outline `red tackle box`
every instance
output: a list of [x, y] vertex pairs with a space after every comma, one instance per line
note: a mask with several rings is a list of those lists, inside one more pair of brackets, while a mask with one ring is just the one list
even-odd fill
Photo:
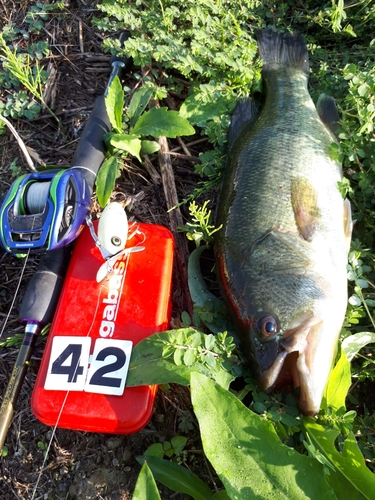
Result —
[[96, 274], [104, 260], [95, 244], [88, 228], [83, 231], [76, 243], [59, 302], [49, 335], [31, 400], [32, 410], [37, 418], [47, 425], [85, 431], [126, 434], [137, 432], [147, 424], [152, 414], [157, 386], [124, 387], [127, 369], [129, 364], [131, 346], [154, 333], [168, 329], [171, 311], [170, 297], [173, 262], [173, 237], [167, 228], [156, 225], [140, 223], [129, 228], [129, 234], [136, 229], [135, 235], [128, 240], [127, 246], [143, 245], [144, 250], [120, 256], [113, 267], [113, 271], [99, 284], [96, 280]]

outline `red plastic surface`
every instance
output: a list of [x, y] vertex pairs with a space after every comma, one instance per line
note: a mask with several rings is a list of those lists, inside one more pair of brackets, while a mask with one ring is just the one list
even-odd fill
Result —
[[[47, 425], [85, 431], [126, 434], [137, 432], [147, 424], [152, 414], [157, 386], [126, 387], [122, 396], [99, 394], [61, 390], [45, 390], [44, 385], [48, 369], [53, 339], [58, 336], [90, 336], [93, 340], [106, 336], [114, 339], [131, 340], [135, 344], [155, 332], [168, 329], [171, 309], [170, 304], [170, 296], [173, 262], [173, 239], [171, 233], [164, 227], [147, 224], [138, 224], [139, 231], [144, 234], [146, 240], [142, 244], [143, 236], [138, 234], [128, 241], [128, 246], [133, 246], [137, 243], [145, 246], [145, 250], [131, 254], [117, 261], [116, 266], [119, 270], [116, 275], [112, 273], [101, 283], [96, 283], [96, 274], [103, 261], [87, 227], [82, 233], [77, 241], [69, 267], [63, 289], [48, 339], [31, 400], [32, 409], [36, 417]], [[106, 304], [103, 300], [110, 297], [111, 286], [120, 290], [117, 317], [114, 323], [114, 330], [103, 322]], [[119, 287], [118, 276], [124, 276], [122, 283], [122, 291]]]

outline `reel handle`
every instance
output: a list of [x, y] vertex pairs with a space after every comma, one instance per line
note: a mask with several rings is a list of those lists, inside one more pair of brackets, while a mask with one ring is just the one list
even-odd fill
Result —
[[69, 245], [61, 248], [47, 252], [41, 259], [37, 270], [30, 280], [23, 298], [19, 314], [19, 319], [23, 322], [30, 322], [45, 325], [52, 321], [57, 305], [63, 284], [70, 257], [70, 250]]

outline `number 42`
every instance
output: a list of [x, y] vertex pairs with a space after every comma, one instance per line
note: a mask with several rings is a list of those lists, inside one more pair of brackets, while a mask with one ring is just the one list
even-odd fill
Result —
[[133, 342], [127, 340], [109, 339], [97, 339], [94, 346], [94, 352], [90, 357], [91, 338], [87, 337], [54, 336], [47, 374], [44, 386], [45, 390], [59, 390], [82, 391], [94, 393], [113, 395], [122, 395], [124, 391]]

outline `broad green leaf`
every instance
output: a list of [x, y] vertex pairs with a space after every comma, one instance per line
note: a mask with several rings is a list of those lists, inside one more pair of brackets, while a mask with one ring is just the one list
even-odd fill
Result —
[[96, 194], [100, 205], [103, 209], [105, 207], [115, 186], [115, 181], [118, 176], [118, 171], [119, 169], [117, 156], [113, 156], [106, 160], [105, 160], [99, 170], [96, 180]]
[[342, 349], [344, 350], [349, 361], [350, 362], [359, 351], [363, 347], [369, 343], [375, 342], [375, 333], [371, 332], [361, 332], [352, 335], [344, 339], [342, 343]]
[[134, 156], [141, 162], [140, 154], [141, 146], [141, 141], [136, 135], [120, 134], [113, 134], [110, 140], [111, 145], [119, 149], [120, 150], [125, 151], [129, 153]]
[[342, 452], [338, 451], [335, 446], [335, 441], [340, 432], [334, 428], [325, 427], [315, 422], [315, 420], [305, 417], [303, 423], [305, 429], [314, 445], [330, 462], [335, 468], [345, 479], [351, 483], [353, 488], [355, 489], [368, 500], [373, 500], [375, 488], [375, 475], [366, 467], [364, 459], [356, 441], [354, 434], [350, 432], [345, 440]]
[[230, 498], [225, 490], [220, 490], [213, 495], [212, 500], [230, 500]]
[[113, 128], [116, 132], [121, 132], [122, 128], [122, 116], [124, 104], [124, 94], [120, 79], [116, 76], [108, 90], [108, 92], [105, 98], [105, 104], [108, 117], [111, 124]]
[[131, 131], [132, 134], [143, 136], [151, 136], [156, 137], [165, 136], [171, 138], [179, 136], [193, 135], [196, 132], [187, 120], [181, 117], [177, 111], [170, 111], [164, 107], [162, 108], [153, 108], [143, 114], [138, 120]]
[[143, 500], [148, 499], [157, 500], [161, 500], [154, 478], [151, 471], [146, 462], [145, 462], [142, 467], [139, 475], [137, 481], [133, 495], [133, 500]]
[[[190, 381], [190, 373], [194, 371], [202, 373], [215, 379], [218, 383], [224, 387], [228, 387], [235, 377], [225, 369], [219, 366], [211, 367], [203, 364], [196, 359], [193, 364], [188, 366], [184, 364], [186, 351], [185, 346], [193, 344], [196, 345], [196, 335], [199, 333], [201, 337], [201, 345], [204, 346], [204, 339], [205, 335], [192, 328], [184, 328], [177, 330], [173, 330], [154, 334], [140, 342], [133, 348], [126, 385], [131, 386], [173, 383], [178, 383], [182, 385], [189, 385]], [[173, 350], [168, 357], [163, 357], [163, 351], [169, 353], [165, 348], [168, 343], [173, 344]], [[187, 362], [190, 363], [191, 359], [187, 357]]]
[[[137, 457], [137, 461], [140, 463], [146, 462], [151, 470], [155, 479], [173, 491], [184, 493], [190, 495], [196, 500], [208, 500], [212, 498], [213, 493], [207, 485], [196, 475], [186, 468], [174, 462], [152, 456], [143, 455], [142, 457]], [[151, 497], [143, 497], [146, 498], [153, 498]]]
[[331, 372], [323, 395], [321, 407], [327, 412], [328, 407], [330, 407], [337, 411], [340, 408], [345, 407], [345, 400], [351, 384], [351, 375], [350, 364], [343, 349], [341, 349], [340, 357]]
[[330, 468], [329, 473], [326, 477], [328, 483], [333, 489], [338, 500], [365, 500], [365, 498], [350, 481], [345, 478], [341, 473], [336, 470], [332, 471]]
[[161, 443], [152, 443], [147, 449], [145, 453], [149, 456], [156, 456], [163, 459], [164, 453], [163, 447]]
[[153, 93], [153, 89], [148, 87], [142, 87], [135, 91], [129, 105], [127, 112], [129, 118], [130, 128], [134, 126], [141, 114], [143, 113], [151, 98]]
[[294, 450], [282, 444], [271, 424], [245, 407], [235, 396], [201, 374], [191, 373], [191, 395], [194, 410], [199, 422], [204, 451], [224, 485], [229, 497], [233, 500], [253, 499], [262, 500], [270, 499], [285, 500], [332, 500], [336, 498], [325, 479], [322, 465], [312, 458], [301, 455]]
[[160, 146], [156, 141], [142, 140], [141, 143], [141, 155], [149, 155], [154, 153], [160, 150]]

